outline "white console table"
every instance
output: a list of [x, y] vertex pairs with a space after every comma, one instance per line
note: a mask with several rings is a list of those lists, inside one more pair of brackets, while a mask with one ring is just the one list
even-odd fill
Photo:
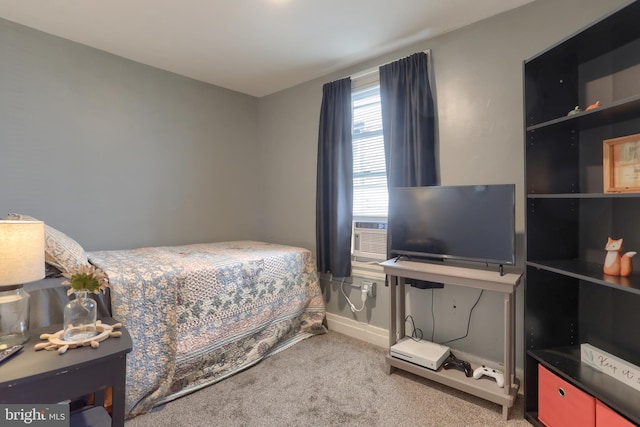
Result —
[[[386, 356], [387, 370], [389, 375], [397, 368], [449, 386], [503, 406], [503, 419], [508, 419], [509, 411], [513, 406], [518, 392], [519, 383], [515, 376], [515, 308], [514, 297], [516, 288], [520, 281], [522, 274], [516, 273], [506, 273], [502, 275], [497, 271], [492, 271], [439, 264], [417, 262], [391, 259], [380, 264], [389, 277], [391, 310], [390, 311], [389, 348], [397, 342], [397, 332], [400, 337], [405, 337], [405, 279], [423, 280], [499, 292], [504, 295], [504, 388], [499, 388], [493, 378], [484, 377], [477, 379], [466, 377], [464, 373], [457, 369], [445, 370], [441, 367], [437, 372], [391, 356], [389, 352]], [[479, 367], [472, 365], [472, 369]]]

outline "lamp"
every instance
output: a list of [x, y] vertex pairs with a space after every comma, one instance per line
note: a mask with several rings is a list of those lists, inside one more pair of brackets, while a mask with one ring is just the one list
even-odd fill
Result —
[[44, 223], [40, 221], [24, 221], [0, 220], [0, 349], [23, 343], [29, 339], [29, 295], [23, 288], [23, 284], [44, 278]]

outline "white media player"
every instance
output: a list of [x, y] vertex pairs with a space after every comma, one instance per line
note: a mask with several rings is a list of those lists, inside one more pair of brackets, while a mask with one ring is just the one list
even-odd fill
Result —
[[417, 341], [409, 337], [404, 337], [390, 348], [390, 356], [407, 361], [432, 370], [437, 370], [449, 355], [451, 351], [449, 347], [428, 341]]

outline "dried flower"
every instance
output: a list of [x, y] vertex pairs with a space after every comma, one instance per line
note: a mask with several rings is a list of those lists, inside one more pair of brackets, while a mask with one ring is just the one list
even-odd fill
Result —
[[108, 279], [104, 271], [89, 264], [80, 267], [72, 269], [68, 272], [63, 273], [63, 276], [67, 278], [68, 280], [63, 281], [62, 284], [66, 284], [71, 286], [67, 293], [69, 295], [81, 290], [85, 290], [96, 294], [100, 292], [104, 293], [106, 288], [108, 287]]

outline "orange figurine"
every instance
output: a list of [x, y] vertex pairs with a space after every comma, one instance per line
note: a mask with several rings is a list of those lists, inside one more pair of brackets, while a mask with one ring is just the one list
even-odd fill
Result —
[[601, 105], [600, 101], [596, 101], [595, 103], [590, 105], [587, 107], [586, 107], [585, 111], [587, 111], [600, 107]]
[[638, 253], [634, 251], [631, 251], [621, 255], [623, 249], [622, 245], [623, 243], [623, 239], [613, 239], [609, 236], [605, 249], [607, 252], [604, 264], [604, 273], [608, 275], [621, 276], [625, 277], [630, 275], [632, 271], [632, 257]]

